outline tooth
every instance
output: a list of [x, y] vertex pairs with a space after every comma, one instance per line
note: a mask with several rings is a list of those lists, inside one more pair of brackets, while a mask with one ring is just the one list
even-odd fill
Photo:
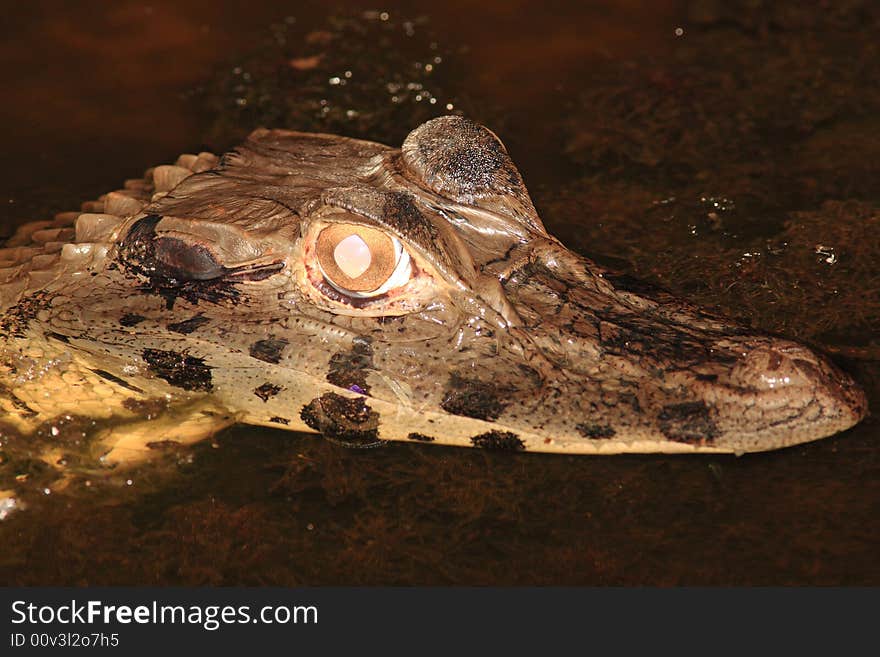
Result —
[[76, 223], [76, 242], [96, 242], [106, 240], [120, 222], [120, 217], [112, 214], [104, 214], [84, 213], [79, 216]]
[[169, 191], [178, 185], [183, 180], [192, 174], [191, 170], [172, 165], [162, 165], [154, 168], [153, 177], [154, 187], [156, 192], [165, 192]]
[[105, 213], [122, 217], [130, 216], [139, 212], [145, 204], [126, 194], [118, 192], [111, 192], [106, 195], [105, 204]]

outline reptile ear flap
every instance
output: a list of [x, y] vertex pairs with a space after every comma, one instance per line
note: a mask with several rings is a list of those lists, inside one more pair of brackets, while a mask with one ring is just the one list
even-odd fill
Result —
[[135, 219], [119, 244], [118, 257], [125, 267], [151, 279], [155, 284], [174, 287], [181, 283], [207, 281], [225, 278], [239, 282], [261, 280], [283, 269], [283, 255], [279, 249], [273, 249], [273, 232], [264, 232], [261, 240], [246, 239], [243, 231], [237, 225], [152, 214]]
[[402, 161], [406, 175], [421, 186], [455, 202], [495, 211], [501, 211], [511, 218], [535, 231], [547, 234], [538, 217], [521, 176], [508, 154], [501, 140], [491, 131], [481, 125], [460, 116], [444, 116], [429, 121], [412, 131], [402, 145]]
[[157, 226], [163, 217], [156, 215], [147, 215], [136, 222], [131, 228], [120, 245], [120, 256], [130, 266], [140, 271], [147, 272], [153, 277], [179, 281], [203, 281], [218, 278], [226, 272], [225, 268], [204, 245], [189, 243], [179, 238], [157, 235]]
[[163, 237], [156, 240], [155, 247], [155, 258], [158, 265], [169, 276], [182, 281], [203, 281], [217, 279], [224, 275], [227, 270], [206, 247], [198, 244], [190, 244], [180, 239]]

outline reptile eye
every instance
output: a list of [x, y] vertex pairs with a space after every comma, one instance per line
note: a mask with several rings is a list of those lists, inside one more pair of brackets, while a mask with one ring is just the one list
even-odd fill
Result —
[[375, 297], [407, 283], [412, 275], [410, 257], [399, 240], [379, 230], [365, 226], [352, 224], [333, 224], [322, 230], [316, 240], [316, 253], [318, 264], [327, 283], [341, 293], [357, 298]]

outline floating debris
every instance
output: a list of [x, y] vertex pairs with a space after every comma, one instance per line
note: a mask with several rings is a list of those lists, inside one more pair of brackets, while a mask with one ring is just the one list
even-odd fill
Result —
[[838, 259], [833, 247], [832, 247], [819, 244], [815, 246], [815, 252], [819, 257], [820, 262], [824, 262], [831, 265], [835, 264]]
[[10, 496], [0, 498], [0, 521], [5, 520], [12, 513], [20, 508], [17, 498]]

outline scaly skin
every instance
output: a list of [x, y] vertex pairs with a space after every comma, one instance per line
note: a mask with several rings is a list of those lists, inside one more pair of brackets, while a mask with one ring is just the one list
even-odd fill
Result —
[[[769, 450], [828, 436], [856, 424], [867, 411], [863, 391], [824, 357], [796, 343], [756, 332], [607, 270], [565, 248], [545, 231], [516, 169], [495, 134], [465, 119], [444, 116], [415, 129], [401, 149], [330, 135], [260, 130], [219, 162], [212, 155], [182, 156], [174, 167], [160, 167], [86, 207], [87, 213], [59, 215], [51, 226], [26, 224], [0, 253], [0, 396], [6, 429], [24, 435], [65, 414], [103, 419], [93, 450], [107, 462], [131, 461], [160, 441], [194, 441], [234, 422], [318, 433], [348, 445], [366, 446], [389, 440], [583, 454], [733, 452]], [[413, 261], [411, 282], [365, 303], [344, 298], [326, 284], [316, 263], [314, 240], [321, 228], [338, 221], [371, 226], [399, 239]], [[58, 460], [50, 449], [41, 458]]]

